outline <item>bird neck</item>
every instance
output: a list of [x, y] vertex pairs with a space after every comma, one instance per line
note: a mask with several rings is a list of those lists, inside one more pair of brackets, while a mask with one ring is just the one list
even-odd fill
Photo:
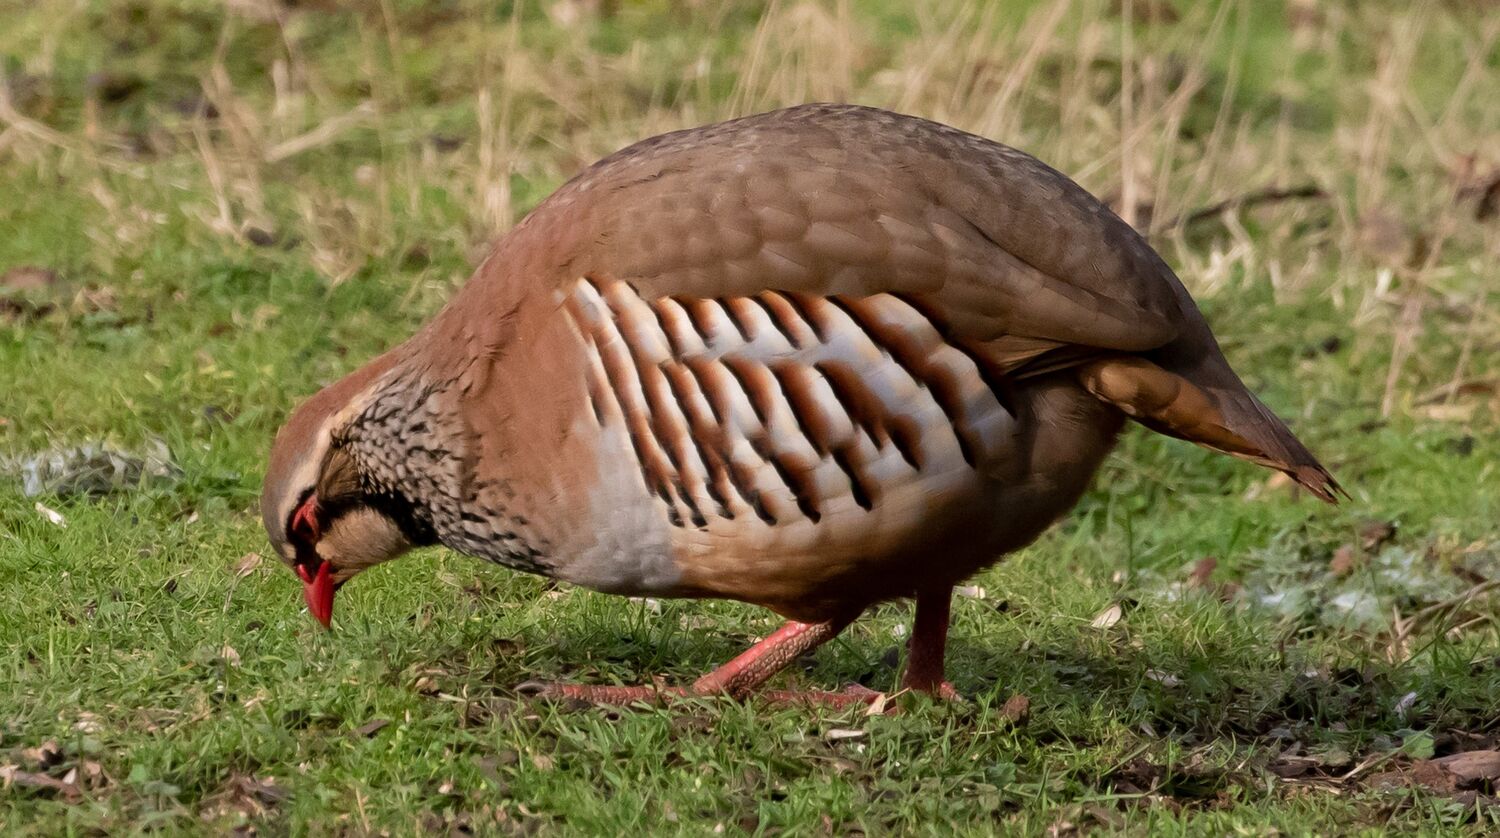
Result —
[[480, 478], [472, 472], [476, 457], [474, 437], [457, 408], [462, 376], [432, 378], [416, 370], [397, 368], [373, 393], [366, 405], [337, 436], [353, 457], [371, 497], [392, 499], [390, 504], [403, 510], [405, 527], [428, 543], [438, 542], [455, 550], [519, 569], [544, 573], [546, 539], [537, 534], [530, 519], [511, 510], [517, 504], [509, 502], [509, 481], [499, 474]]

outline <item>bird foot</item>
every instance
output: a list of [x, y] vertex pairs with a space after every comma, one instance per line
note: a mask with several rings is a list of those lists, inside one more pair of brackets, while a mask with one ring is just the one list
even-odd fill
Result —
[[921, 694], [935, 701], [965, 703], [966, 699], [961, 695], [951, 683], [945, 680], [933, 680], [904, 678], [900, 686], [900, 693], [904, 694], [908, 693]]
[[966, 699], [962, 696], [950, 682], [944, 680], [939, 683], [935, 690], [928, 691], [926, 690], [922, 691], [935, 700], [958, 703], [966, 703]]

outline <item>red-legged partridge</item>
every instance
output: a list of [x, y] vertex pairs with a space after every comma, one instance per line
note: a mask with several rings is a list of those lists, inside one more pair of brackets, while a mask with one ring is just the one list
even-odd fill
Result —
[[[744, 694], [880, 600], [914, 596], [919, 603], [904, 687], [940, 693], [951, 586], [1034, 539], [1078, 500], [1126, 420], [1281, 471], [1325, 501], [1341, 491], [1331, 475], [1235, 375], [1182, 283], [1139, 235], [1070, 179], [1022, 152], [933, 122], [862, 107], [812, 104], [648, 139], [606, 158], [567, 183], [496, 244], [464, 289], [418, 334], [305, 402], [275, 440], [261, 504], [271, 542], [304, 581], [311, 612], [327, 625], [336, 588], [369, 567], [430, 543], [611, 594], [730, 598], [766, 606], [793, 621], [742, 656], [698, 681], [691, 691]], [[569, 686], [556, 691], [605, 701], [646, 697], [652, 688]]]

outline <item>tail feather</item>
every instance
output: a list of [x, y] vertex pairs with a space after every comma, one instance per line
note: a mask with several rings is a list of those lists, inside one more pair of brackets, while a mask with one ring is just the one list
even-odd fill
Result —
[[1283, 472], [1320, 499], [1333, 504], [1348, 494], [1281, 420], [1244, 387], [1224, 363], [1212, 384], [1201, 384], [1141, 356], [1117, 356], [1089, 362], [1077, 368], [1080, 382], [1096, 397], [1115, 406], [1136, 421], [1156, 431]]

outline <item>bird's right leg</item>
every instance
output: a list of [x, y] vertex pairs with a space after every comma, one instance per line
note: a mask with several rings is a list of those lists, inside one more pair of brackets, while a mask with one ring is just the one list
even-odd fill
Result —
[[950, 616], [952, 591], [951, 587], [946, 586], [917, 592], [914, 623], [910, 641], [907, 665], [901, 683], [902, 690], [910, 690], [945, 700], [963, 700], [951, 684], [944, 679], [945, 655]]

